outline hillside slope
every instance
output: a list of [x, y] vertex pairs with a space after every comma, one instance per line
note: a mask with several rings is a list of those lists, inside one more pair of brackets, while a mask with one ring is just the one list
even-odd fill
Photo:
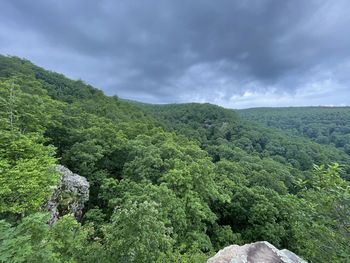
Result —
[[[350, 256], [348, 231], [349, 183], [341, 178], [348, 175], [349, 156], [331, 146], [322, 146], [306, 139], [293, 137], [243, 121], [236, 113], [218, 106], [207, 104], [166, 105], [162, 106], [138, 104], [106, 96], [100, 91], [81, 81], [73, 81], [62, 75], [45, 70], [19, 58], [0, 56], [0, 262], [113, 262], [117, 259], [122, 262], [203, 262], [216, 251], [230, 244], [242, 244], [265, 240], [277, 247], [290, 249], [306, 259], [316, 262], [342, 262]], [[51, 228], [47, 224], [48, 217], [43, 207], [60, 181], [53, 169], [59, 163], [89, 180], [90, 194], [80, 223], [63, 208], [75, 204], [74, 196], [66, 195], [60, 201], [60, 218]]]
[[303, 107], [299, 108], [261, 108], [242, 110], [239, 111], [240, 116], [245, 119], [260, 123], [265, 126], [278, 129], [294, 135], [304, 137], [323, 145], [330, 145], [336, 147], [350, 155], [350, 107]]
[[[269, 157], [280, 163], [286, 164], [290, 164], [295, 168], [301, 170], [307, 170], [312, 169], [313, 164], [318, 164], [335, 162], [339, 162], [344, 165], [345, 177], [349, 177], [348, 165], [350, 158], [340, 150], [331, 145], [321, 145], [312, 141], [307, 138], [299, 137], [297, 135], [287, 134], [272, 128], [267, 128], [252, 121], [247, 121], [241, 117], [239, 113], [215, 105], [190, 103], [191, 104], [152, 105], [140, 104], [139, 107], [151, 113], [162, 122], [165, 123], [168, 129], [176, 132], [199, 142], [203, 149], [211, 153], [214, 160], [220, 159], [220, 155], [225, 152], [222, 147], [233, 149], [239, 149], [250, 155], [258, 156], [262, 158]], [[220, 149], [215, 152], [215, 147]]]

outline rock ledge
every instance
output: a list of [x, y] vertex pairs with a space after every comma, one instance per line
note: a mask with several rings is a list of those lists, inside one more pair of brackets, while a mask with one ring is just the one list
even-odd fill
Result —
[[302, 259], [291, 251], [285, 249], [279, 250], [267, 241], [263, 241], [244, 245], [243, 246], [233, 245], [227, 247], [221, 250], [213, 257], [208, 260], [207, 263], [308, 263]]
[[51, 213], [51, 217], [48, 223], [51, 225], [57, 221], [60, 216], [71, 213], [73, 214], [77, 220], [80, 220], [84, 206], [84, 204], [89, 198], [89, 183], [86, 178], [79, 175], [75, 174], [67, 168], [61, 165], [57, 165], [56, 169], [61, 175], [61, 180], [59, 185], [55, 189], [50, 199], [43, 208]]

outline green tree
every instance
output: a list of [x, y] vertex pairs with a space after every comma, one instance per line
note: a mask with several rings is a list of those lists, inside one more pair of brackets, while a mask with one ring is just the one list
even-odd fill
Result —
[[73, 216], [65, 216], [59, 220], [54, 226], [50, 227], [47, 223], [48, 215], [40, 213], [34, 213], [27, 217], [23, 218], [18, 225], [12, 226], [4, 220], [0, 221], [0, 262], [7, 263], [37, 262], [40, 263], [59, 263], [68, 262], [72, 263], [85, 262], [98, 262], [98, 254], [100, 251], [100, 246], [97, 244], [91, 247], [88, 241], [89, 230], [84, 228], [77, 222]]
[[340, 168], [338, 164], [316, 166], [313, 175], [303, 183], [304, 187], [299, 194], [302, 198], [302, 206], [297, 210], [300, 218], [296, 224], [298, 241], [295, 243], [296, 249], [300, 254], [304, 255], [313, 262], [345, 262], [350, 256], [349, 244], [350, 240], [349, 233], [350, 235], [350, 186], [348, 182], [342, 179], [339, 175]]
[[124, 262], [141, 262], [139, 263], [155, 262], [159, 256], [171, 249], [173, 241], [171, 237], [171, 229], [166, 228], [160, 217], [156, 202], [145, 202], [141, 203], [128, 203], [123, 207], [117, 207], [112, 219], [111, 225], [106, 227], [105, 234], [106, 238], [106, 242], [104, 246], [105, 256], [105, 262], [113, 262], [117, 261]]
[[27, 214], [31, 212], [40, 210], [40, 208], [48, 198], [52, 192], [53, 187], [58, 184], [59, 174], [54, 169], [56, 161], [54, 157], [55, 152], [53, 147], [43, 145], [43, 139], [39, 136], [27, 136], [15, 131], [0, 131], [0, 213], [9, 212], [19, 214]]
[[46, 91], [42, 87], [41, 83], [30, 78], [26, 78], [21, 76], [5, 79], [0, 79], [0, 112], [1, 128], [13, 129], [17, 129], [22, 132], [44, 132], [47, 127], [55, 122], [54, 117], [55, 119], [59, 115], [62, 104], [53, 100], [48, 96]]

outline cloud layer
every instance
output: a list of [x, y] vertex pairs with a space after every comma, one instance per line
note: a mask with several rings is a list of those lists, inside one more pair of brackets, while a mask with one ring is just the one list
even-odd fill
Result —
[[216, 1], [208, 0], [144, 0], [95, 1], [89, 0], [63, 1], [45, 0], [30, 1], [22, 0], [2, 0], [0, 4], [0, 53], [25, 57], [42, 66], [65, 74], [70, 77], [82, 79], [104, 90], [107, 94], [154, 103], [185, 102], [191, 101], [216, 103], [231, 108], [242, 108], [258, 106], [325, 105], [350, 105], [350, 17], [347, 13], [350, 8], [350, 2], [346, 0], [297, 0], [291, 1], [269, 0]]

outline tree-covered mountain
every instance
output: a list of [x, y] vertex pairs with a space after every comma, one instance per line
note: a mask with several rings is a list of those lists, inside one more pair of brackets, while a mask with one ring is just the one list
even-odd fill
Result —
[[262, 158], [269, 157], [279, 162], [291, 164], [295, 168], [301, 170], [308, 170], [312, 168], [313, 164], [318, 164], [336, 162], [340, 162], [346, 165], [350, 160], [348, 156], [341, 151], [337, 149], [332, 145], [325, 146], [311, 141], [295, 135], [287, 135], [274, 129], [266, 128], [254, 122], [243, 119], [234, 111], [217, 106], [208, 104], [199, 104], [193, 103], [189, 104], [152, 105], [142, 104], [138, 104], [142, 109], [153, 114], [157, 118], [170, 130], [199, 142], [202, 147], [210, 153], [214, 159], [219, 159], [224, 150], [213, 151], [212, 147], [224, 146], [232, 149], [236, 148], [242, 150], [251, 155], [257, 155]]
[[245, 119], [260, 123], [265, 126], [278, 129], [294, 135], [304, 137], [320, 144], [333, 146], [339, 148], [349, 155], [350, 155], [350, 107], [292, 107], [290, 108], [259, 108], [243, 110], [239, 111], [239, 114]]
[[[203, 262], [217, 250], [232, 243], [240, 244], [265, 240], [278, 247], [288, 248], [312, 262], [344, 262], [350, 255], [349, 244], [349, 183], [344, 179], [349, 178], [350, 156], [330, 145], [321, 145], [308, 139], [289, 135], [245, 121], [235, 112], [211, 104], [153, 105], [141, 104], [105, 96], [102, 92], [83, 82], [70, 80], [62, 75], [42, 69], [25, 60], [14, 57], [0, 56], [0, 220], [0, 262]], [[47, 224], [48, 216], [43, 206], [60, 180], [53, 167], [57, 164], [62, 164], [74, 172], [87, 178], [90, 184], [90, 196], [80, 223], [71, 215], [62, 216], [52, 227]], [[67, 197], [64, 202], [71, 202]]]

